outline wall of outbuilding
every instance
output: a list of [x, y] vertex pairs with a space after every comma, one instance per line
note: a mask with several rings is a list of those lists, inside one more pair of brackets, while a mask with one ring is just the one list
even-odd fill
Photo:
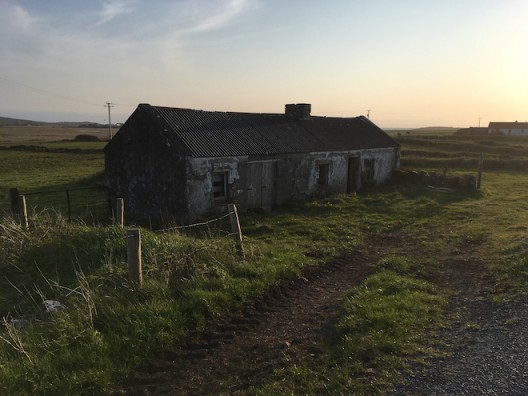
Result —
[[[188, 163], [186, 175], [187, 180], [186, 184], [188, 201], [186, 208], [188, 214], [189, 222], [204, 214], [211, 212], [225, 212], [228, 203], [239, 202], [244, 193], [244, 189], [241, 183], [241, 172], [244, 162], [247, 161], [247, 157], [228, 157], [224, 158], [188, 158]], [[227, 185], [227, 199], [215, 199], [213, 195], [213, 174], [216, 172], [224, 172], [228, 174]]]
[[[256, 161], [271, 161], [275, 163], [275, 195], [274, 204], [279, 205], [292, 200], [301, 200], [313, 196], [324, 195], [347, 192], [349, 158], [358, 158], [361, 166], [365, 160], [374, 160], [374, 168], [373, 177], [369, 184], [382, 184], [390, 179], [393, 171], [399, 167], [399, 148], [388, 148], [353, 151], [313, 153], [305, 154], [293, 154], [281, 156], [251, 157], [246, 156], [218, 158], [189, 158], [186, 175], [187, 183], [187, 209], [190, 221], [210, 212], [225, 213], [227, 203], [235, 202], [242, 210], [247, 208], [247, 164]], [[227, 185], [227, 198], [219, 200], [213, 197], [213, 176], [214, 172], [226, 172], [228, 176]], [[329, 164], [328, 182], [326, 186], [321, 186], [318, 182], [320, 164]], [[366, 183], [358, 172], [358, 188]]]
[[[389, 180], [394, 169], [399, 168], [399, 149], [391, 148], [338, 152], [326, 152], [305, 154], [297, 157], [289, 157], [279, 162], [279, 168], [284, 172], [278, 176], [277, 191], [278, 204], [290, 199], [301, 199], [308, 196], [334, 194], [347, 192], [348, 180], [348, 164], [350, 158], [358, 158], [362, 167], [364, 159], [371, 159], [375, 161], [372, 184], [381, 184]], [[318, 184], [320, 164], [329, 164], [328, 186], [322, 186]], [[358, 179], [358, 187], [362, 187], [363, 180]]]
[[493, 128], [490, 133], [502, 134], [508, 136], [528, 136], [528, 128]]
[[186, 195], [186, 185], [187, 181], [185, 157], [178, 155], [170, 139], [164, 135], [163, 129], [149, 117], [145, 117], [138, 111], [123, 126], [113, 139], [105, 148], [105, 172], [107, 183], [109, 200], [113, 205], [117, 198], [123, 198], [125, 202], [125, 210], [130, 215], [141, 218], [151, 217], [181, 221], [185, 220], [187, 204]]

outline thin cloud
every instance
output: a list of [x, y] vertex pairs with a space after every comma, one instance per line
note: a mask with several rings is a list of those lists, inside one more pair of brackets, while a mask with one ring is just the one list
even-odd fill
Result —
[[245, 10], [249, 4], [248, 0], [231, 0], [226, 5], [217, 10], [211, 15], [204, 16], [205, 18], [196, 20], [192, 26], [184, 30], [183, 33], [189, 33], [209, 31], [225, 25]]
[[102, 8], [99, 14], [99, 19], [94, 26], [98, 26], [108, 22], [123, 14], [128, 13], [133, 11], [130, 3], [126, 3], [122, 1], [118, 0], [112, 0], [104, 3]]
[[4, 1], [0, 1], [0, 21], [3, 26], [25, 30], [31, 26], [37, 19], [31, 15], [25, 9], [18, 5], [11, 4], [10, 2]]

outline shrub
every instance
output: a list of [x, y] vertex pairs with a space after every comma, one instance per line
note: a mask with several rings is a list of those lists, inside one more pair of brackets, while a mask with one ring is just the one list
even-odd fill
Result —
[[95, 136], [96, 135], [84, 134], [79, 134], [81, 135], [76, 135], [74, 139], [75, 141], [84, 142], [89, 142], [100, 141], [99, 137]]

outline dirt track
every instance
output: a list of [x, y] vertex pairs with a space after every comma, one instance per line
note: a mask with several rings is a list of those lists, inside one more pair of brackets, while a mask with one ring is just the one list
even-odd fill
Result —
[[[412, 239], [394, 238], [390, 235], [383, 235], [383, 241], [371, 241], [368, 258], [356, 251], [321, 266], [308, 268], [296, 279], [282, 282], [241, 310], [227, 314], [207, 327], [204, 332], [196, 335], [187, 343], [148, 363], [115, 392], [128, 394], [155, 395], [165, 394], [192, 395], [242, 394], [251, 393], [251, 388], [266, 382], [274, 371], [299, 358], [316, 358], [323, 352], [320, 346], [332, 342], [334, 325], [343, 297], [350, 288], [360, 283], [372, 269], [378, 258], [390, 253], [410, 252], [417, 248]], [[403, 380], [407, 382], [395, 388], [392, 394], [510, 394], [521, 395], [528, 391], [528, 378], [522, 370], [527, 359], [518, 360], [513, 371], [504, 365], [504, 361], [495, 359], [496, 367], [488, 366], [486, 370], [471, 371], [471, 367], [491, 361], [484, 347], [472, 347], [472, 340], [484, 339], [500, 350], [510, 361], [514, 355], [509, 345], [528, 345], [528, 337], [518, 329], [525, 325], [526, 319], [505, 331], [503, 325], [513, 318], [526, 317], [526, 303], [516, 304], [523, 309], [510, 311], [505, 307], [496, 307], [487, 302], [489, 288], [494, 282], [486, 271], [485, 258], [479, 254], [479, 245], [468, 244], [455, 253], [439, 258], [439, 267], [430, 276], [430, 280], [444, 290], [451, 290], [451, 301], [447, 314], [452, 320], [452, 324], [437, 335], [440, 343], [446, 345], [447, 358], [430, 360], [430, 370], [422, 371], [423, 367], [415, 367], [416, 372]], [[468, 381], [477, 385], [468, 393]], [[505, 309], [508, 315], [497, 315]], [[496, 323], [494, 327], [487, 324]]]
[[241, 310], [225, 316], [220, 320], [209, 325], [204, 332], [196, 335], [186, 344], [168, 352], [158, 360], [150, 362], [128, 380], [118, 393], [153, 395], [168, 394], [179, 394], [198, 395], [242, 392], [265, 381], [284, 361], [285, 354], [294, 359], [296, 354], [311, 357], [315, 357], [322, 352], [318, 346], [319, 342], [331, 339], [333, 324], [343, 297], [350, 288], [360, 283], [369, 271], [373, 262], [356, 251], [322, 266], [308, 268], [297, 279], [285, 281], [271, 288], [262, 296]]

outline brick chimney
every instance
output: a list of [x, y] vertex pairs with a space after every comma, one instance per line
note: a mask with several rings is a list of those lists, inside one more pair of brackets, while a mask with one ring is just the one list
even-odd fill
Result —
[[285, 104], [285, 115], [297, 120], [309, 120], [311, 111], [311, 104], [302, 103], [298, 104]]

